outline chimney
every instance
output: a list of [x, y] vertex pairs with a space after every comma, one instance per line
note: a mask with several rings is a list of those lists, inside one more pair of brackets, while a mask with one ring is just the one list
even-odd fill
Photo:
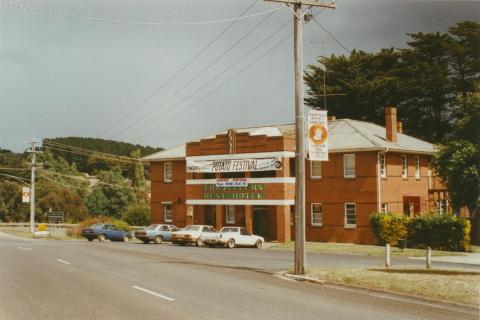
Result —
[[328, 121], [335, 121], [336, 119], [336, 117], [334, 116], [328, 116]]
[[397, 109], [394, 107], [388, 107], [385, 109], [386, 113], [386, 140], [395, 143], [397, 142]]
[[403, 133], [403, 124], [400, 120], [397, 124], [397, 132], [399, 133]]

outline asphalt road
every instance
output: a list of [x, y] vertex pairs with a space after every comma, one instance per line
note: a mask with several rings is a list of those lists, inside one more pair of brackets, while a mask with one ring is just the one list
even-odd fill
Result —
[[[218, 319], [436, 319], [478, 319], [478, 314], [467, 310], [450, 309], [437, 305], [429, 305], [418, 301], [324, 285], [318, 285], [282, 279], [274, 276], [274, 272], [291, 266], [291, 252], [248, 249], [218, 249], [125, 243], [74, 241], [47, 241], [17, 238], [0, 233], [0, 320], [41, 319]], [[332, 265], [379, 265], [379, 259], [353, 255], [317, 255], [309, 255], [310, 263], [317, 260]]]

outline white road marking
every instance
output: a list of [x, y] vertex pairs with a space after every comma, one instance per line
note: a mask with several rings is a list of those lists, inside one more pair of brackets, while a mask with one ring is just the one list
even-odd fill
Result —
[[18, 249], [30, 251], [33, 250], [31, 248], [19, 247], [17, 247]]
[[175, 299], [165, 296], [155, 292], [151, 291], [147, 289], [136, 286], [132, 286], [132, 288], [145, 292], [149, 294], [153, 295], [171, 302], [175, 300]]
[[61, 259], [57, 259], [58, 262], [69, 265], [72, 263], [69, 262]]

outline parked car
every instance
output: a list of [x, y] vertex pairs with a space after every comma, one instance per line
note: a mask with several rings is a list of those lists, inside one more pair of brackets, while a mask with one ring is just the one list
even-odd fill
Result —
[[216, 243], [218, 234], [216, 230], [212, 226], [204, 225], [187, 225], [184, 229], [180, 231], [172, 232], [172, 243], [177, 244], [183, 245], [188, 244], [195, 244], [198, 246], [202, 246], [206, 243]]
[[264, 242], [264, 238], [260, 236], [250, 234], [245, 228], [241, 227], [223, 227], [219, 232], [219, 236], [218, 240], [220, 244], [224, 245], [229, 248], [233, 248], [237, 246], [247, 246], [254, 247], [258, 248], [258, 249], [262, 247]]
[[175, 231], [180, 231], [177, 227], [173, 225], [161, 224], [152, 224], [142, 230], [135, 231], [135, 238], [140, 240], [146, 244], [152, 241], [156, 244], [162, 243], [164, 241], [171, 241], [171, 233]]
[[118, 241], [122, 241], [127, 242], [132, 237], [130, 232], [125, 231], [120, 229], [114, 225], [108, 224], [96, 223], [89, 227], [82, 230], [82, 234], [88, 241], [92, 241], [97, 238], [99, 241], [103, 241], [106, 239], [113, 241], [117, 240]]

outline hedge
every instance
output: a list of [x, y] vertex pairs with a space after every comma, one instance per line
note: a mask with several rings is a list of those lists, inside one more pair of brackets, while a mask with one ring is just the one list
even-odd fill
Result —
[[427, 214], [414, 218], [407, 218], [404, 216], [387, 213], [373, 213], [370, 217], [370, 224], [377, 240], [378, 244], [383, 245], [387, 243], [393, 245], [397, 245], [399, 239], [407, 239], [407, 246], [415, 248], [422, 248], [431, 247], [432, 249], [454, 251], [470, 251], [470, 224], [468, 220], [451, 215], [441, 215]]
[[68, 235], [77, 237], [81, 237], [82, 228], [83, 229], [89, 227], [94, 224], [97, 223], [113, 224], [119, 228], [120, 229], [126, 231], [130, 231], [130, 226], [125, 222], [124, 221], [108, 217], [100, 216], [92, 216], [80, 222], [78, 226], [74, 228], [69, 230], [67, 233]]

